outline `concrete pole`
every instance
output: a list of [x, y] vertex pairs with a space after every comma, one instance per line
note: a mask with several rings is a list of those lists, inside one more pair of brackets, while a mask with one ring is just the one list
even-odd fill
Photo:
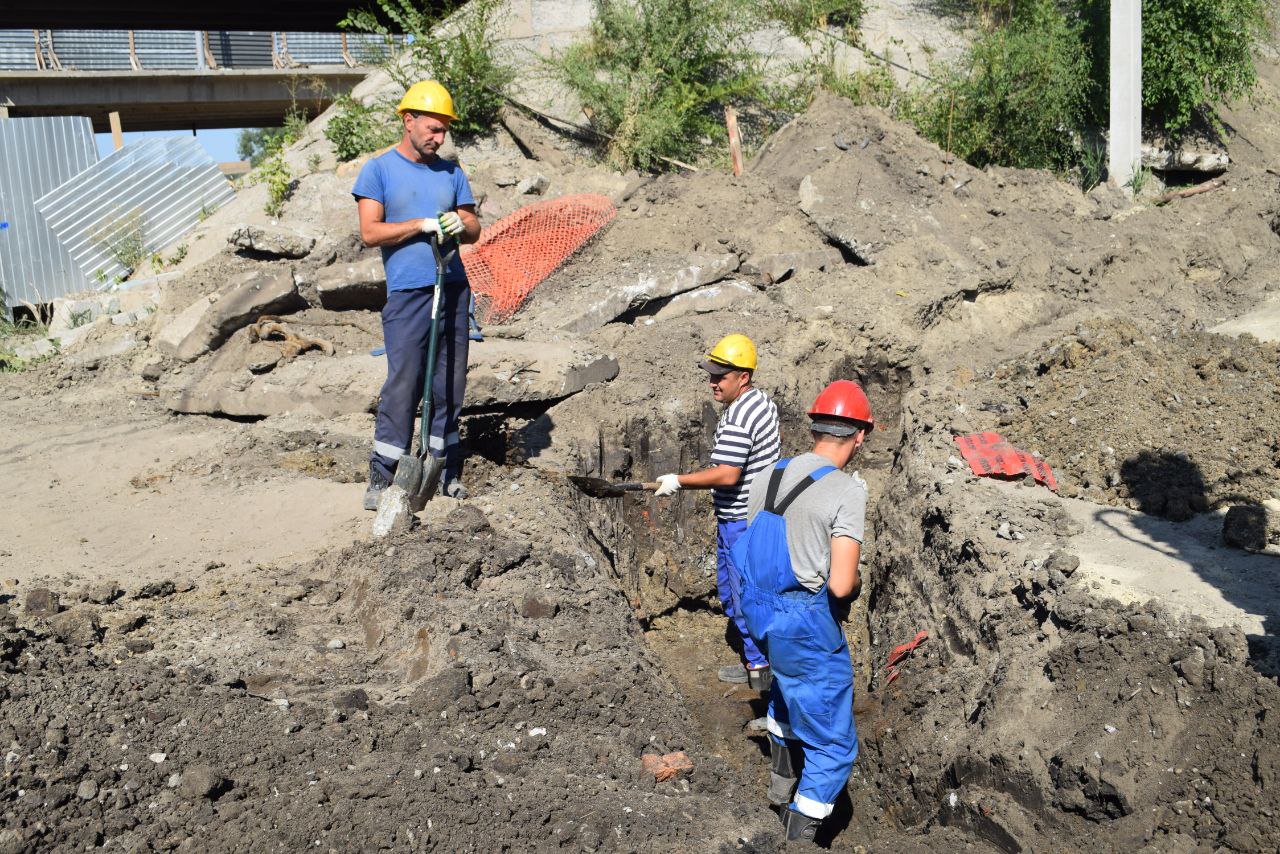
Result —
[[1142, 101], [1141, 0], [1111, 0], [1110, 27], [1109, 177], [1112, 183], [1121, 186], [1129, 182], [1141, 159]]

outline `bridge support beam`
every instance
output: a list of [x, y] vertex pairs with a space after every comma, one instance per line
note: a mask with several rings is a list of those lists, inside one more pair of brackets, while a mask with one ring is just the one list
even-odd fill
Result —
[[315, 66], [297, 69], [222, 69], [218, 70], [87, 72], [62, 71], [0, 72], [0, 104], [8, 107], [10, 116], [89, 115], [97, 133], [110, 130], [109, 114], [116, 110], [124, 127], [132, 131], [279, 126], [285, 113], [295, 104], [309, 116], [317, 115], [339, 94], [350, 91], [371, 69], [340, 66]]

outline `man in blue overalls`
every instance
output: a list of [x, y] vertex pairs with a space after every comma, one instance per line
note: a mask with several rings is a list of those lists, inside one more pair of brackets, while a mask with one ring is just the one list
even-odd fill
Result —
[[812, 840], [821, 821], [831, 814], [836, 797], [846, 786], [858, 749], [854, 718], [852, 665], [845, 637], [834, 612], [836, 600], [858, 595], [861, 585], [858, 567], [863, 537], [867, 489], [860, 476], [842, 473], [874, 426], [869, 400], [857, 383], [841, 379], [826, 387], [808, 411], [814, 443], [812, 452], [778, 462], [767, 476], [758, 477], [750, 489], [746, 531], [733, 547], [733, 558], [743, 577], [742, 605], [750, 635], [765, 652], [773, 675], [768, 717], [771, 751], [770, 801], [780, 809], [788, 841]]
[[[421, 400], [430, 333], [433, 291], [436, 286], [436, 263], [428, 235], [435, 234], [441, 242], [475, 243], [482, 231], [469, 182], [459, 165], [437, 156], [451, 122], [457, 118], [451, 97], [440, 83], [430, 79], [411, 86], [397, 108], [405, 130], [399, 144], [364, 165], [352, 190], [358, 204], [360, 234], [366, 246], [381, 248], [386, 273], [387, 301], [381, 313], [388, 370], [377, 413], [365, 509], [376, 510], [380, 493], [391, 483], [400, 457], [410, 451], [418, 407]], [[443, 282], [440, 340], [432, 390], [432, 422], [428, 431], [429, 454], [446, 459], [441, 488], [446, 495], [463, 499], [457, 425], [464, 397], [469, 344], [468, 323], [470, 291], [463, 266], [455, 254]]]

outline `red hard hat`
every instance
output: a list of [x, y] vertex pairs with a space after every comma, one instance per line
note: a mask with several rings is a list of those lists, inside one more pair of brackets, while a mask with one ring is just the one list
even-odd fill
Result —
[[858, 422], [869, 431], [874, 428], [874, 421], [867, 396], [857, 383], [847, 380], [838, 380], [829, 384], [817, 397], [807, 413], [812, 418], [837, 418]]

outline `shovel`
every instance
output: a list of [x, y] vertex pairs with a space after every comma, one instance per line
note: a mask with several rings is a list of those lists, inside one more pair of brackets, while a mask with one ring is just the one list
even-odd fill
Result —
[[441, 254], [438, 234], [432, 233], [429, 237], [436, 264], [436, 280], [432, 302], [430, 338], [425, 366], [418, 453], [401, 455], [392, 484], [383, 492], [374, 524], [374, 533], [381, 536], [392, 530], [404, 512], [414, 514], [422, 510], [438, 488], [444, 465], [444, 458], [429, 455], [429, 432], [433, 414], [433, 384], [438, 351], [440, 310], [447, 266], [457, 251], [457, 244], [446, 254]]
[[654, 491], [660, 485], [656, 482], [614, 482], [601, 478], [585, 476], [571, 475], [567, 478], [586, 495], [596, 498], [606, 498], [621, 497], [628, 492], [641, 491]]

